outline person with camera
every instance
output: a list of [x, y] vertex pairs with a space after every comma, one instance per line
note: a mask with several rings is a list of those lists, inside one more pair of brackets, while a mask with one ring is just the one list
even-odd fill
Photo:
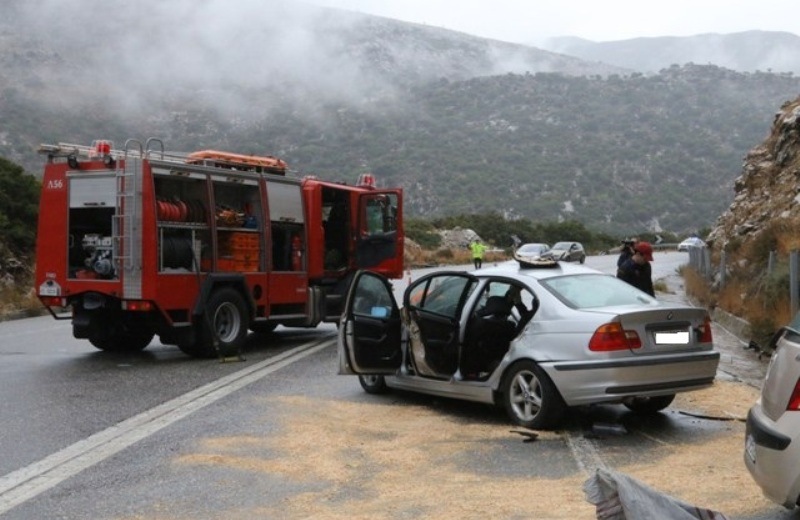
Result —
[[626, 239], [622, 240], [621, 251], [617, 261], [617, 267], [619, 268], [624, 262], [632, 257], [634, 252], [634, 247], [638, 241], [638, 238], [634, 237], [635, 238]]
[[655, 295], [652, 277], [652, 269], [650, 263], [653, 259], [651, 243], [643, 241], [638, 241], [633, 247], [633, 252], [630, 258], [626, 260], [618, 267], [617, 276], [620, 279], [634, 286], [654, 297]]

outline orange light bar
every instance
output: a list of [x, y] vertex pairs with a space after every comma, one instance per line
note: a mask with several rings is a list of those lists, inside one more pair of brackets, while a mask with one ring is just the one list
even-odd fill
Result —
[[287, 168], [286, 163], [282, 160], [272, 156], [262, 156], [246, 155], [213, 150], [204, 150], [191, 153], [185, 161], [190, 164], [202, 164], [207, 161], [217, 163], [228, 166], [263, 167], [285, 172]]

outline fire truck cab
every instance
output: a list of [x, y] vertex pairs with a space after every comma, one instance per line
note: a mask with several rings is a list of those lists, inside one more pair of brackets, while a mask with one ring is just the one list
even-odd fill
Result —
[[174, 345], [194, 357], [226, 356], [239, 351], [249, 330], [268, 333], [278, 325], [307, 328], [338, 320], [341, 304], [353, 274], [362, 268], [396, 279], [403, 276], [402, 189], [377, 189], [372, 175], [363, 176], [355, 186], [312, 178], [288, 178], [286, 162], [272, 156], [253, 156], [209, 150], [187, 154], [165, 153], [162, 141], [153, 138], [144, 143], [130, 139], [120, 151], [109, 141], [96, 141], [90, 146], [66, 144], [42, 145], [40, 151], [48, 156], [43, 178], [37, 241], [36, 284], [39, 298], [56, 319], [72, 319], [74, 337], [86, 339], [98, 349], [110, 351], [136, 351], [147, 347], [157, 334], [162, 344]]

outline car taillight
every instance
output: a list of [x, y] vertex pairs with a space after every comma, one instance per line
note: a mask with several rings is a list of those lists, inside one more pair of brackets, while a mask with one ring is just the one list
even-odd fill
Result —
[[641, 341], [636, 331], [628, 330], [624, 330], [619, 322], [613, 322], [599, 326], [592, 337], [589, 344], [589, 350], [597, 352], [602, 352], [633, 349], [641, 348]]
[[704, 324], [698, 329], [700, 333], [698, 340], [701, 343], [712, 343], [713, 341], [712, 334], [711, 319], [709, 315], [706, 314]]
[[800, 410], [800, 380], [798, 380], [795, 385], [794, 389], [788, 403], [787, 407], [787, 411], [796, 411]]

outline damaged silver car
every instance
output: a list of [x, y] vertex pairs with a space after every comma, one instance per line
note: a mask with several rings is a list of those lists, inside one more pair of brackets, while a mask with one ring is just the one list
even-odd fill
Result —
[[705, 309], [660, 301], [613, 277], [583, 266], [559, 262], [543, 267], [526, 268], [510, 262], [472, 273], [449, 271], [437, 272], [417, 279], [405, 290], [401, 308], [395, 300], [390, 282], [380, 275], [364, 271], [357, 273], [350, 287], [339, 328], [338, 349], [340, 374], [357, 374], [364, 391], [378, 394], [394, 388], [502, 406], [515, 424], [534, 429], [558, 428], [569, 407], [599, 403], [621, 403], [636, 412], [655, 413], [669, 406], [677, 393], [701, 389], [713, 385], [720, 354], [713, 347], [710, 318]]

